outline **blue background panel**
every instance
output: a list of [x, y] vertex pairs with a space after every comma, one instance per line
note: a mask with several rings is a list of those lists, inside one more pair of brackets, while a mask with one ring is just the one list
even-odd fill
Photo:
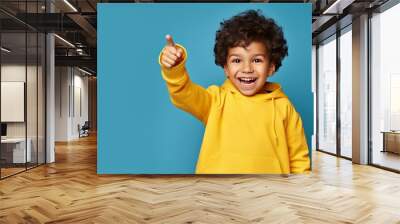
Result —
[[175, 42], [184, 45], [188, 52], [187, 68], [193, 81], [205, 87], [214, 84], [221, 85], [225, 78], [222, 68], [215, 65], [213, 52], [215, 35], [222, 21], [248, 9], [260, 9], [265, 16], [273, 18], [282, 28], [288, 43], [289, 55], [283, 62], [282, 67], [270, 80], [281, 84], [283, 89], [295, 106], [302, 118], [310, 149], [313, 126], [313, 96], [311, 90], [311, 4], [219, 3], [201, 4], [197, 3], [145, 4], [98, 4], [98, 161], [97, 168], [99, 174], [190, 174], [194, 173], [204, 130], [203, 124], [192, 116], [174, 107], [170, 101], [166, 85], [161, 76], [158, 61], [159, 54], [165, 44], [165, 34], [171, 34]]

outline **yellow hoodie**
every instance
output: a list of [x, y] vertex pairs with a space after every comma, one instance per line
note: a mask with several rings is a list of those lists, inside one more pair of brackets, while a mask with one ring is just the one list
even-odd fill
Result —
[[250, 97], [242, 95], [228, 78], [221, 86], [212, 85], [206, 89], [192, 82], [185, 68], [185, 64], [187, 57], [186, 49], [179, 45], [184, 51], [184, 60], [179, 64], [169, 69], [162, 66], [162, 76], [166, 82], [172, 103], [179, 108], [190, 113], [205, 124], [205, 131], [200, 153], [198, 159], [196, 169], [196, 174], [274, 174], [303, 173], [310, 170], [310, 161], [308, 153], [308, 148], [302, 124], [301, 118], [290, 101], [280, 88], [279, 84], [266, 82], [264, 89], [266, 93], [260, 93]]

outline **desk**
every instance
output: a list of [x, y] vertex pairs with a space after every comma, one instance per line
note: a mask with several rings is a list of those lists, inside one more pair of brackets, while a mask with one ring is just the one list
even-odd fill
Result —
[[[1, 146], [2, 144], [1, 152], [1, 156], [7, 161], [5, 162], [14, 163], [20, 163], [31, 162], [31, 146], [32, 142], [30, 138], [27, 138], [27, 150], [25, 150], [25, 138], [8, 138], [4, 139], [1, 139]], [[27, 161], [24, 160], [27, 158]]]
[[400, 154], [400, 132], [398, 131], [384, 131], [380, 133], [383, 133], [383, 151], [381, 152], [390, 152]]

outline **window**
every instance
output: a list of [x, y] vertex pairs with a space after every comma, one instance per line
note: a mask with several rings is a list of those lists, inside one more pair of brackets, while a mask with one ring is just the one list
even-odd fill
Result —
[[352, 35], [351, 26], [349, 26], [341, 31], [340, 42], [340, 154], [345, 157], [352, 158]]
[[400, 4], [397, 5], [379, 14], [375, 14], [371, 19], [371, 102], [371, 129], [372, 151], [371, 158], [373, 164], [397, 170], [400, 170], [400, 105], [399, 101], [400, 91], [400, 64], [398, 59], [400, 50], [400, 34], [397, 27], [400, 20]]
[[324, 151], [336, 154], [336, 36], [334, 35], [318, 46], [318, 49], [318, 97], [318, 149]]
[[[7, 14], [0, 12], [0, 16], [3, 22], [0, 32], [0, 44], [1, 48], [0, 67], [1, 97], [2, 101], [0, 105], [2, 133], [2, 138], [0, 146], [0, 177], [1, 179], [37, 166], [45, 162], [45, 62], [46, 55], [45, 48], [45, 34], [34, 28], [26, 26], [24, 23]], [[25, 2], [20, 1], [16, 9], [20, 15], [27, 13], [38, 13], [42, 12], [40, 6], [44, 4], [44, 1]], [[14, 3], [1, 1], [0, 6], [15, 5]]]

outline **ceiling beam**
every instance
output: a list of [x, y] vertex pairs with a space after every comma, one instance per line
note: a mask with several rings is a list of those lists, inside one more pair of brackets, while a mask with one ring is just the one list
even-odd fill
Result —
[[96, 72], [97, 62], [96, 58], [89, 56], [55, 56], [55, 65], [58, 66], [78, 66], [87, 67]]
[[79, 14], [68, 14], [67, 16], [83, 29], [88, 36], [91, 37], [86, 41], [95, 40], [93, 41], [92, 41], [91, 46], [95, 46], [96, 45], [95, 41], [97, 36], [97, 32], [95, 28], [88, 22], [86, 18]]

